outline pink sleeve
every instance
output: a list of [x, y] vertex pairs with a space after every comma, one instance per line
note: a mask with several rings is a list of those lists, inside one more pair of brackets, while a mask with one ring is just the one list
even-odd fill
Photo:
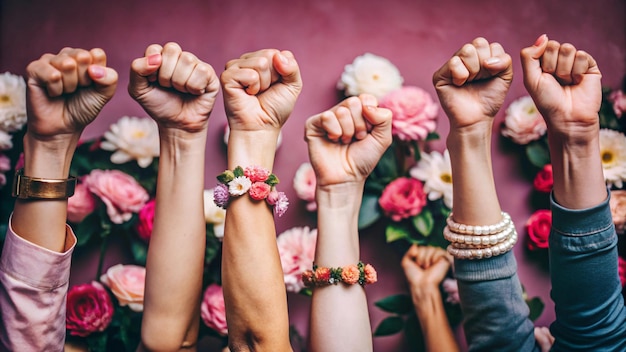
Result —
[[9, 225], [0, 260], [0, 313], [2, 320], [0, 327], [0, 351], [63, 351], [65, 336], [65, 313], [72, 252], [76, 243], [76, 238], [70, 227], [67, 225], [65, 251], [61, 253], [50, 251], [25, 240], [15, 234]]

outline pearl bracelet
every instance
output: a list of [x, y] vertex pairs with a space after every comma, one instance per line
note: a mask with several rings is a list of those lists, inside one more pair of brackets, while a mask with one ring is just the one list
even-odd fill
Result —
[[502, 242], [506, 239], [511, 236], [511, 232], [515, 229], [513, 225], [510, 221], [509, 224], [503, 231], [494, 234], [477, 236], [459, 234], [452, 232], [448, 226], [444, 227], [443, 234], [445, 239], [455, 244], [456, 247], [461, 247], [457, 244], [473, 246], [475, 248], [482, 248], [498, 244]]
[[500, 255], [505, 253], [511, 250], [517, 241], [517, 233], [514, 229], [511, 236], [503, 242], [488, 248], [466, 249], [455, 247], [455, 244], [450, 244], [447, 248], [448, 253], [458, 259], [470, 259], [468, 260], [488, 258]]
[[501, 212], [502, 217], [501, 221], [495, 224], [491, 225], [469, 225], [457, 223], [452, 220], [453, 216], [453, 213], [451, 213], [446, 220], [447, 224], [451, 231], [458, 234], [475, 235], [488, 235], [495, 234], [501, 232], [511, 223], [511, 219], [508, 213], [504, 212]]

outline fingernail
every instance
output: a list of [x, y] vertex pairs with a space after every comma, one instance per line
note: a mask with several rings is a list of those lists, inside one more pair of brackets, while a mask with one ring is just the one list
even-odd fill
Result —
[[283, 54], [279, 52], [278, 54], [279, 56], [280, 61], [284, 64], [287, 65], [289, 62], [288, 58], [283, 55]]
[[537, 47], [542, 45], [546, 39], [547, 38], [546, 34], [543, 34], [537, 38], [534, 44], [534, 46], [536, 46]]
[[91, 67], [91, 72], [93, 77], [96, 78], [100, 78], [104, 77], [106, 73], [104, 68], [103, 67], [94, 65], [94, 66]]
[[154, 65], [158, 65], [159, 64], [160, 54], [153, 54], [149, 56], [148, 57], [148, 64], [152, 66]]
[[485, 60], [485, 62], [486, 64], [491, 65], [499, 63], [501, 61], [500, 58], [496, 57], [492, 57]]
[[363, 131], [359, 131], [356, 136], [356, 138], [360, 140], [365, 138], [367, 136], [367, 132]]

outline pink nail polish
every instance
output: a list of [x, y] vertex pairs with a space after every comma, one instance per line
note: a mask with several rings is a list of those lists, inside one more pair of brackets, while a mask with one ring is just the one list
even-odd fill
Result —
[[160, 54], [153, 54], [149, 56], [148, 57], [148, 64], [152, 66], [154, 65], [158, 65], [160, 62]]
[[547, 37], [546, 34], [543, 34], [537, 38], [534, 44], [534, 46], [541, 46], [545, 41]]
[[105, 76], [105, 71], [103, 67], [94, 65], [94, 66], [91, 67], [91, 72], [94, 78], [101, 78]]

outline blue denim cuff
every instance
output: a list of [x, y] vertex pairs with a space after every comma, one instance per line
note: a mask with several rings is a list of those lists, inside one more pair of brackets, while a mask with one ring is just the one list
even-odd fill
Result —
[[467, 281], [486, 281], [497, 280], [513, 276], [517, 270], [517, 264], [513, 252], [510, 251], [502, 255], [486, 259], [473, 260], [461, 259], [455, 259], [454, 265], [455, 271], [455, 276], [458, 280]]

